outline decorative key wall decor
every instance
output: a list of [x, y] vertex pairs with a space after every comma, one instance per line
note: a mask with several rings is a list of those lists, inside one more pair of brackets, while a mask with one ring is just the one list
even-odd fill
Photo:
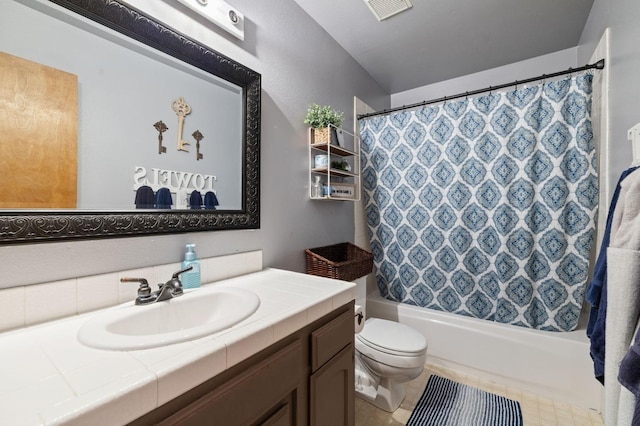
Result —
[[178, 118], [178, 136], [177, 147], [178, 151], [183, 151], [188, 152], [188, 149], [185, 148], [185, 145], [190, 145], [190, 143], [186, 141], [182, 138], [185, 116], [191, 113], [191, 106], [184, 101], [183, 96], [172, 102], [172, 108], [176, 114]]

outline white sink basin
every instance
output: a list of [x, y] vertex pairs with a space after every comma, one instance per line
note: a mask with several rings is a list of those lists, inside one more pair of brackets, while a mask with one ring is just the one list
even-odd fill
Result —
[[248, 290], [226, 287], [211, 286], [193, 291], [188, 291], [182, 296], [151, 304], [138, 306], [133, 304], [112, 309], [104, 312], [91, 319], [81, 327], [78, 333], [78, 340], [88, 346], [101, 349], [125, 351], [157, 347], [195, 339], [229, 328], [250, 316], [259, 308], [260, 300], [256, 294]]

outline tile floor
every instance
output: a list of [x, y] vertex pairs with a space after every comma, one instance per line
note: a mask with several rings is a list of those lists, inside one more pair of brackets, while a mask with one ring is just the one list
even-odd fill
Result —
[[523, 415], [524, 426], [600, 426], [604, 424], [601, 415], [594, 411], [580, 409], [545, 398], [511, 388], [448, 369], [428, 364], [420, 377], [407, 385], [407, 390], [405, 399], [399, 408], [392, 414], [379, 409], [359, 398], [356, 398], [355, 408], [356, 414], [356, 426], [394, 426], [405, 425], [410, 416], [412, 411], [423, 392], [428, 378], [432, 373], [437, 375], [515, 400], [520, 402]]

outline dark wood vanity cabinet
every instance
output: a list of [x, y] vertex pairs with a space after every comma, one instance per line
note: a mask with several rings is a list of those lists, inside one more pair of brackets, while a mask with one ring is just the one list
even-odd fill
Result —
[[287, 425], [350, 426], [355, 425], [354, 392], [354, 336], [353, 301], [336, 310], [164, 405], [131, 423], [131, 425], [237, 425], [241, 426], [256, 425], [283, 426]]
[[352, 308], [311, 332], [311, 365], [310, 388], [310, 426], [337, 425], [354, 425], [355, 421], [354, 402], [355, 393], [354, 374], [354, 316]]

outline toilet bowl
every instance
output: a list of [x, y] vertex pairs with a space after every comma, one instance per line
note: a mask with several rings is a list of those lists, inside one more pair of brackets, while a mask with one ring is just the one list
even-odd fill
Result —
[[364, 329], [355, 336], [356, 361], [355, 366], [355, 377], [356, 395], [378, 407], [386, 411], [392, 412], [396, 410], [404, 399], [406, 382], [414, 379], [422, 373], [426, 360], [427, 342], [423, 335], [406, 325], [386, 320], [375, 318], [370, 318], [365, 321]]

